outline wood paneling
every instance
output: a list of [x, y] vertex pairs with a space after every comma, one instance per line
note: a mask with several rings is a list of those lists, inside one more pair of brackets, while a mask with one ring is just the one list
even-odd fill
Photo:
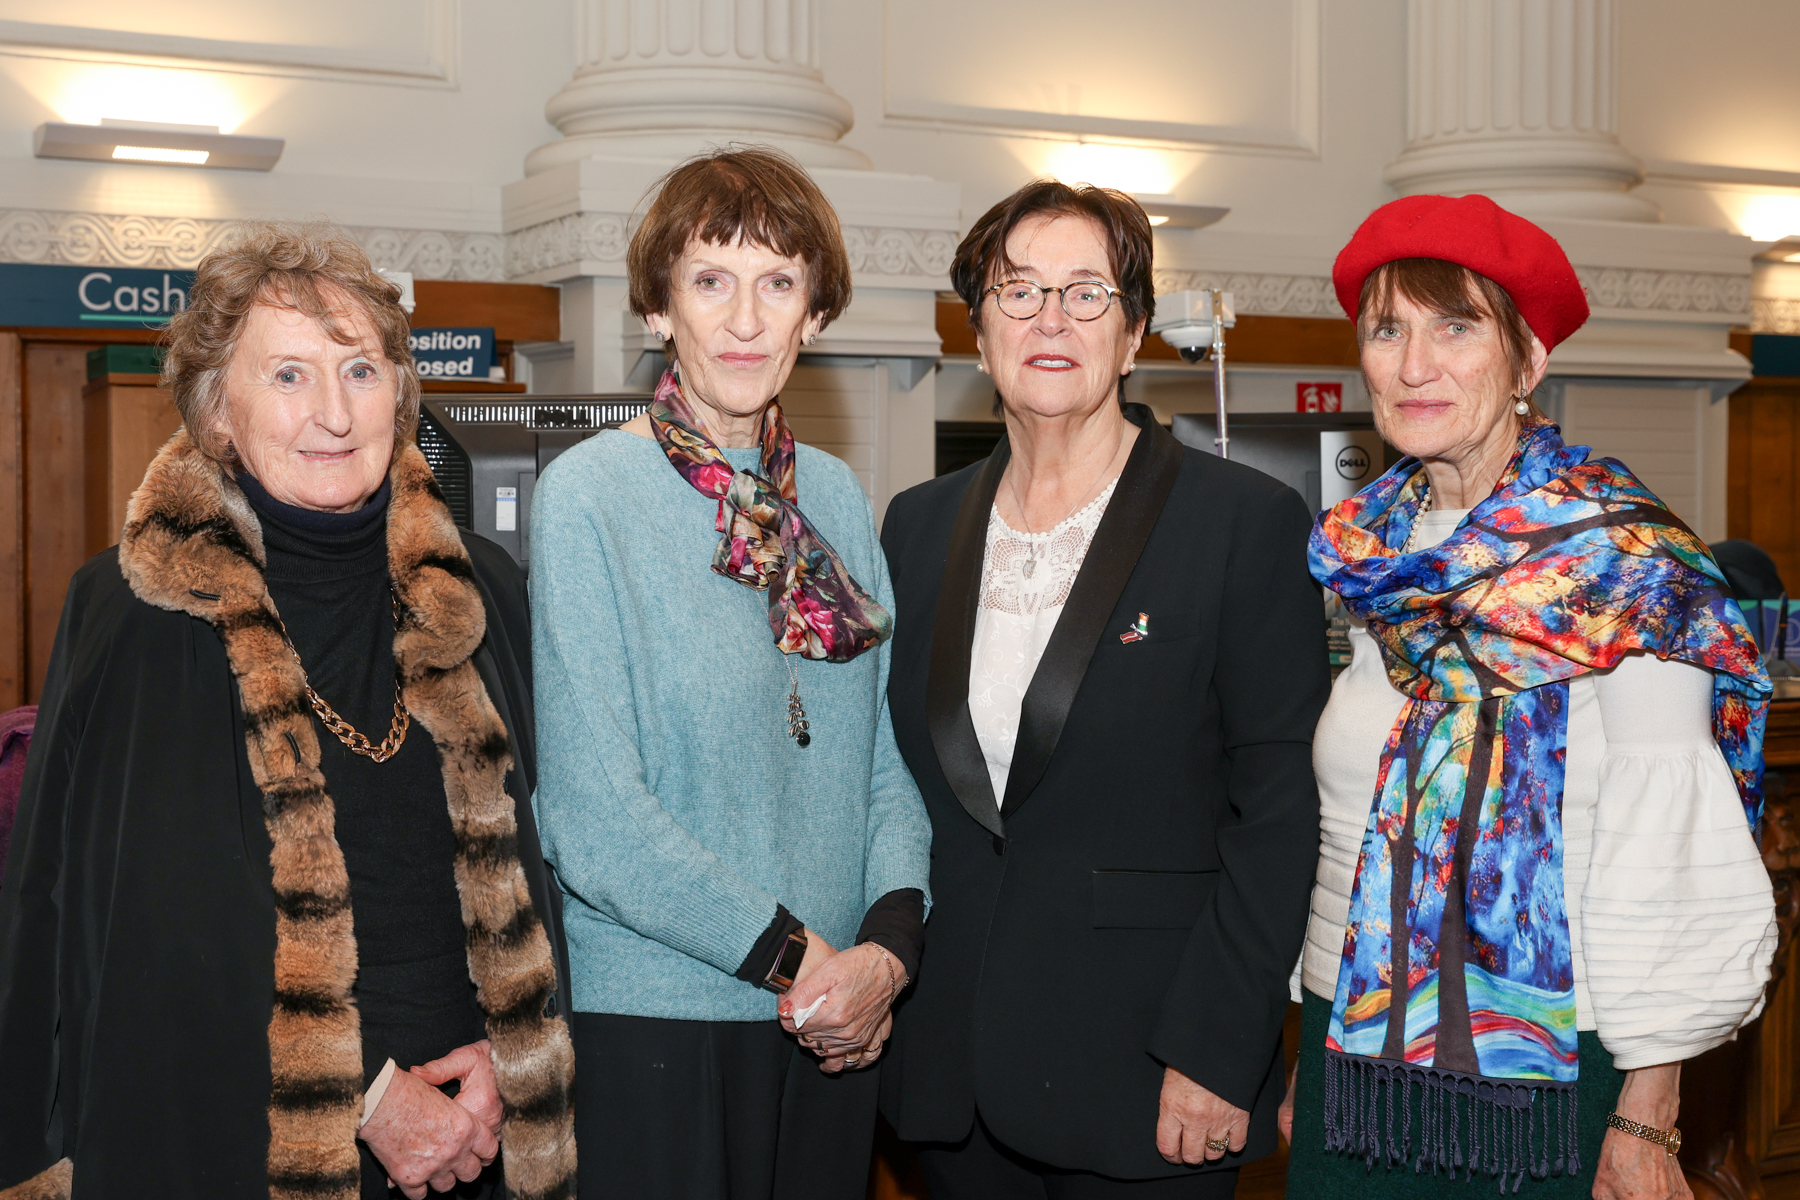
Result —
[[16, 333], [0, 332], [0, 711], [26, 704], [27, 690], [23, 668], [25, 640], [25, 604], [23, 486], [21, 423], [23, 408], [23, 342]]
[[86, 355], [93, 343], [29, 343], [25, 346], [23, 443], [24, 453], [25, 578], [26, 582], [24, 673], [27, 703], [38, 702], [69, 579], [86, 558], [84, 419], [83, 394], [86, 378]]
[[122, 386], [109, 382], [114, 376], [89, 382], [84, 393], [86, 488], [85, 515], [85, 552], [91, 556], [118, 542], [124, 526], [127, 502], [140, 483], [157, 452], [182, 423], [168, 392], [152, 386]]
[[540, 285], [462, 281], [419, 281], [414, 281], [415, 310], [411, 315], [411, 325], [416, 328], [469, 327], [493, 327], [497, 341], [528, 342], [555, 342], [560, 340], [560, 289]]
[[[1241, 315], [1227, 333], [1226, 362], [1244, 364], [1356, 367], [1360, 364], [1353, 325], [1348, 319], [1251, 315]], [[936, 327], [945, 354], [977, 354], [976, 339], [967, 322], [967, 311], [960, 300], [938, 300], [936, 308]], [[1146, 360], [1179, 360], [1179, 353], [1158, 336], [1146, 334], [1138, 356]]]
[[1790, 591], [1800, 591], [1800, 434], [1800, 383], [1757, 379], [1730, 397], [1727, 500], [1727, 536], [1753, 541], [1770, 554]]

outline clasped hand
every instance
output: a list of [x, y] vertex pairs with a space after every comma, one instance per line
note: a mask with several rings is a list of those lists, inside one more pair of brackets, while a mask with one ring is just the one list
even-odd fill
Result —
[[[896, 984], [905, 978], [899, 960], [882, 947], [868, 942], [837, 953], [817, 934], [808, 929], [808, 949], [792, 988], [782, 997], [777, 1009], [783, 1028], [798, 1038], [800, 1044], [821, 1058], [821, 1071], [834, 1074], [846, 1069], [867, 1066], [879, 1056], [893, 1026], [890, 1008]], [[828, 998], [806, 1021], [804, 1029], [795, 1028], [794, 1015], [812, 1005], [821, 995]]]
[[[422, 1200], [429, 1190], [448, 1191], [459, 1181], [472, 1181], [497, 1157], [504, 1109], [493, 1073], [488, 1040], [459, 1047], [443, 1058], [406, 1070], [397, 1070], [376, 1108], [358, 1134], [408, 1200]], [[454, 1100], [438, 1089], [453, 1079], [460, 1084]]]

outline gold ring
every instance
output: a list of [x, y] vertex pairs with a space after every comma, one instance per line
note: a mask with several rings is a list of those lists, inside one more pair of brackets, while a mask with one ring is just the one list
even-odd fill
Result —
[[1205, 1144], [1208, 1150], [1223, 1153], [1229, 1151], [1230, 1147], [1229, 1139], [1207, 1139]]

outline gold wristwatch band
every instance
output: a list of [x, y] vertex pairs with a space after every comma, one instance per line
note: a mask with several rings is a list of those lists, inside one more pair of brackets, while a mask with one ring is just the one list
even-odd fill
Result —
[[1678, 1153], [1681, 1143], [1681, 1135], [1678, 1128], [1666, 1131], [1632, 1121], [1614, 1112], [1607, 1117], [1607, 1125], [1626, 1133], [1663, 1146], [1668, 1154], [1672, 1156]]

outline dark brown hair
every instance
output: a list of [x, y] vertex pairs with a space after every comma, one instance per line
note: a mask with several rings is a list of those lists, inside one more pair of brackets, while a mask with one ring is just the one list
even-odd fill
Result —
[[656, 195], [631, 240], [627, 255], [630, 308], [640, 317], [668, 312], [671, 301], [671, 270], [692, 240], [727, 245], [743, 240], [805, 263], [810, 291], [808, 312], [826, 326], [844, 311], [852, 296], [850, 267], [837, 214], [799, 162], [773, 147], [731, 147], [689, 160], [669, 172], [655, 186]]
[[952, 285], [967, 306], [971, 328], [979, 332], [982, 304], [989, 286], [1010, 278], [1018, 266], [1007, 256], [1006, 242], [1016, 227], [1029, 218], [1042, 215], [1082, 217], [1094, 222], [1102, 232], [1115, 285], [1128, 328], [1148, 321], [1154, 312], [1153, 243], [1149, 221], [1141, 206], [1124, 193], [1087, 184], [1070, 185], [1049, 177], [1033, 180], [988, 210], [959, 244], [951, 269]]
[[394, 456], [411, 440], [417, 427], [421, 387], [412, 365], [407, 314], [400, 306], [400, 287], [378, 274], [363, 250], [340, 229], [326, 222], [296, 223], [255, 221], [244, 223], [231, 243], [209, 254], [198, 266], [186, 308], [172, 316], [165, 331], [161, 384], [169, 390], [191, 438], [204, 455], [230, 466], [235, 454], [219, 428], [227, 407], [226, 376], [247, 316], [257, 304], [291, 308], [312, 317], [336, 343], [352, 346], [357, 340], [341, 321], [346, 307], [366, 315], [397, 375]]
[[[1499, 332], [1512, 382], [1511, 394], [1518, 395], [1531, 372], [1533, 332], [1504, 288], [1493, 280], [1469, 268], [1442, 259], [1412, 258], [1392, 261], [1374, 270], [1365, 280], [1361, 292], [1356, 330], [1359, 347], [1376, 328], [1395, 318], [1394, 299], [1400, 296], [1431, 312], [1471, 321], [1492, 321]], [[1534, 400], [1527, 398], [1533, 414], [1542, 415]]]

